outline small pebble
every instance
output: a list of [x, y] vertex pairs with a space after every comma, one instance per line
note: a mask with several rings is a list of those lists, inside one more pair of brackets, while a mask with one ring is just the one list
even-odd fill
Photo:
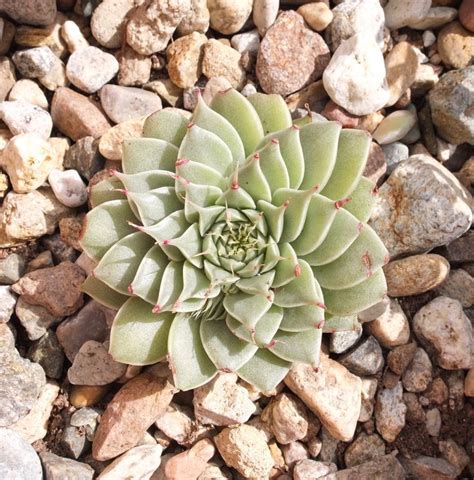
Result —
[[403, 374], [402, 379], [403, 386], [405, 390], [416, 393], [423, 392], [427, 389], [432, 379], [432, 364], [430, 359], [426, 352], [421, 348], [417, 348], [414, 356], [410, 364]]
[[57, 480], [69, 478], [73, 479], [92, 480], [94, 476], [94, 469], [85, 463], [59, 456], [49, 452], [45, 451], [40, 454], [40, 456], [46, 478], [49, 480]]
[[426, 428], [429, 435], [433, 437], [438, 437], [440, 433], [441, 425], [442, 424], [441, 415], [439, 409], [435, 408], [426, 411]]
[[332, 21], [334, 16], [333, 13], [327, 5], [323, 2], [307, 3], [298, 8], [297, 12], [302, 15], [305, 20], [312, 29], [318, 32], [325, 30]]
[[0, 102], [7, 98], [8, 94], [12, 88], [15, 84], [16, 78], [15, 73], [15, 69], [14, 65], [9, 58], [5, 57], [0, 57]]
[[28, 79], [23, 79], [16, 82], [16, 83], [11, 90], [8, 97], [9, 101], [22, 100], [30, 103], [44, 109], [48, 109], [48, 101], [44, 93], [41, 89], [36, 82]]
[[27, 78], [36, 78], [46, 76], [56, 63], [56, 57], [49, 47], [45, 46], [40, 46], [40, 47], [17, 51], [12, 57], [12, 59], [21, 75]]
[[85, 48], [89, 46], [89, 42], [86, 40], [79, 27], [75, 22], [71, 20], [67, 20], [62, 26], [61, 30], [61, 34], [68, 47], [68, 49], [71, 54], [80, 49]]
[[51, 330], [47, 330], [47, 332], [39, 339], [30, 345], [27, 356], [31, 360], [42, 366], [48, 378], [60, 379], [63, 371], [64, 355], [62, 348], [58, 341], [55, 333]]
[[421, 20], [425, 18], [431, 6], [432, 0], [419, 0], [415, 2], [408, 0], [390, 0], [384, 9], [385, 17], [385, 26], [391, 30], [395, 30]]
[[149, 81], [152, 67], [152, 60], [150, 57], [140, 54], [127, 45], [124, 44], [118, 57], [119, 63], [118, 84], [122, 86], [143, 86]]
[[5, 285], [10, 285], [18, 281], [20, 277], [24, 274], [25, 268], [25, 260], [23, 256], [17, 253], [11, 253], [4, 258], [0, 259], [0, 284]]
[[437, 42], [438, 52], [444, 64], [455, 69], [461, 69], [472, 65], [474, 54], [474, 35], [463, 27], [459, 22], [452, 22], [439, 32]]
[[417, 120], [416, 114], [409, 110], [400, 110], [392, 113], [383, 119], [373, 134], [373, 138], [381, 145], [388, 144], [398, 141], [404, 138], [410, 131], [414, 127]]
[[431, 30], [428, 30], [424, 31], [422, 36], [423, 40], [423, 46], [426, 48], [428, 48], [432, 46], [436, 41], [436, 37], [432, 31]]
[[49, 113], [45, 110], [24, 100], [18, 100], [14, 101], [5, 101], [0, 104], [0, 116], [11, 132], [15, 135], [26, 133], [33, 133], [39, 135], [46, 140], [51, 134], [53, 123], [52, 119]]
[[387, 166], [387, 173], [391, 173], [401, 162], [408, 159], [409, 155], [409, 147], [400, 142], [396, 142], [388, 144], [381, 146], [386, 160]]
[[65, 206], [73, 208], [80, 206], [87, 202], [87, 198], [88, 198], [86, 186], [82, 180], [79, 174], [76, 170], [67, 170], [63, 171], [55, 169], [50, 172], [48, 179], [48, 181], [57, 199]]
[[210, 15], [210, 22], [211, 28], [225, 35], [229, 35], [240, 31], [250, 16], [251, 15], [253, 2], [252, 0], [241, 0], [239, 3], [232, 0], [208, 0], [207, 4]]
[[105, 395], [109, 391], [109, 386], [99, 386], [77, 385], [72, 385], [69, 398], [72, 406], [76, 408], [80, 408], [92, 406], [97, 404]]
[[260, 44], [260, 37], [257, 29], [253, 29], [253, 30], [246, 32], [238, 34], [232, 36], [231, 40], [231, 44], [233, 48], [243, 55], [243, 54], [248, 53], [256, 55], [258, 51]]
[[279, 10], [280, 3], [279, 0], [254, 0], [253, 5], [253, 21], [258, 30], [259, 34], [264, 37], [266, 32], [270, 26], [274, 23], [277, 17]]
[[8, 323], [15, 309], [17, 298], [16, 294], [12, 291], [8, 285], [0, 285], [0, 323]]
[[377, 430], [386, 442], [394, 442], [405, 425], [407, 408], [402, 398], [403, 389], [400, 381], [393, 389], [381, 389], [378, 394], [375, 409], [375, 417]]
[[372, 335], [361, 342], [361, 343], [352, 350], [344, 354], [338, 358], [339, 362], [353, 373], [360, 376], [369, 375], [373, 375], [382, 369], [384, 362], [382, 350], [376, 339]]

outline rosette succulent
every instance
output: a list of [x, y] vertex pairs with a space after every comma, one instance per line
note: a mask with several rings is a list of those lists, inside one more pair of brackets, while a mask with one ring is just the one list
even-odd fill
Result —
[[91, 191], [91, 206], [81, 240], [84, 251], [99, 263], [82, 287], [91, 297], [118, 311], [111, 330], [110, 353], [119, 362], [143, 366], [168, 358], [177, 388], [188, 390], [206, 383], [219, 371], [232, 371], [261, 390], [269, 391], [283, 379], [293, 361], [318, 366], [322, 332], [353, 328], [357, 313], [380, 301], [387, 290], [382, 267], [387, 260], [387, 251], [375, 232], [366, 224], [374, 203], [375, 185], [363, 176], [371, 139], [364, 131], [342, 129], [340, 124], [308, 116], [293, 123], [285, 102], [277, 95], [256, 94], [246, 98], [233, 89], [217, 94], [209, 107], [201, 97], [190, 119], [181, 109], [162, 109], [146, 119], [142, 137], [124, 142], [122, 171], [97, 184]]

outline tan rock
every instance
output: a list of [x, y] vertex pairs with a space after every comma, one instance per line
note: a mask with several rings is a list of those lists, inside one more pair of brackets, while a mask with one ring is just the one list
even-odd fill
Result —
[[151, 74], [152, 60], [149, 56], [141, 55], [126, 44], [124, 44], [118, 57], [119, 63], [118, 84], [124, 86], [141, 86], [148, 82]]
[[202, 94], [203, 98], [206, 104], [210, 105], [212, 101], [217, 94], [217, 93], [224, 92], [232, 87], [229, 81], [224, 77], [213, 77], [208, 80]]
[[48, 102], [43, 92], [36, 82], [32, 80], [28, 79], [24, 79], [17, 81], [11, 90], [8, 97], [9, 101], [22, 100], [26, 101], [34, 105], [36, 105], [44, 109], [48, 109]]
[[280, 446], [281, 448], [287, 468], [291, 470], [295, 465], [297, 463], [304, 460], [309, 458], [309, 453], [307, 448], [303, 443], [298, 441], [295, 441], [288, 444]]
[[69, 82], [66, 75], [66, 68], [64, 63], [58, 58], [51, 70], [44, 76], [39, 78], [38, 79], [42, 85], [46, 88], [51, 91], [56, 91], [59, 87], [63, 87], [68, 86]]
[[387, 358], [387, 363], [390, 369], [395, 373], [401, 376], [412, 360], [416, 352], [417, 348], [416, 343], [413, 342], [411, 343], [399, 346], [390, 351]]
[[100, 139], [99, 148], [100, 153], [106, 158], [110, 160], [122, 160], [122, 147], [125, 140], [141, 137], [145, 118], [139, 118], [125, 121], [114, 126], [104, 133]]
[[94, 386], [78, 385], [76, 386], [72, 386], [70, 393], [69, 398], [71, 405], [77, 408], [80, 408], [92, 406], [98, 403], [105, 395], [108, 391], [110, 387], [106, 385], [107, 386]]
[[148, 373], [144, 373], [127, 382], [118, 392], [107, 406], [94, 438], [92, 453], [94, 458], [101, 461], [113, 458], [128, 450], [137, 444], [145, 432], [166, 409], [170, 402], [175, 391], [174, 387], [164, 378], [158, 378]]
[[438, 36], [437, 42], [438, 52], [444, 64], [450, 67], [457, 69], [463, 68], [473, 64], [474, 54], [474, 35], [463, 27], [459, 22], [452, 22], [441, 30]]
[[449, 438], [445, 441], [440, 441], [438, 445], [441, 453], [442, 457], [446, 460], [452, 465], [457, 468], [457, 474], [460, 475], [464, 469], [469, 463], [469, 457], [466, 452], [466, 450], [452, 439], [453, 438]]
[[193, 33], [193, 32], [206, 33], [209, 27], [210, 17], [210, 13], [207, 4], [207, 0], [191, 0], [191, 6], [184, 16], [177, 28], [178, 35], [187, 35]]
[[252, 12], [253, 0], [241, 0], [239, 3], [231, 0], [208, 0], [207, 4], [210, 14], [210, 24], [213, 29], [225, 35], [236, 33], [242, 28]]
[[421, 348], [417, 348], [412, 361], [404, 372], [402, 378], [402, 382], [403, 386], [406, 391], [418, 393], [426, 390], [432, 379], [433, 370], [431, 361], [426, 352]]
[[303, 5], [298, 8], [297, 12], [302, 15], [305, 20], [312, 29], [318, 32], [320, 32], [326, 29], [333, 19], [334, 16], [330, 9], [328, 5], [323, 2], [314, 2]]
[[218, 435], [214, 438], [218, 450], [227, 465], [236, 469], [240, 474], [249, 479], [256, 480], [267, 478], [273, 466], [274, 462], [264, 434], [255, 428], [247, 425], [242, 425], [232, 428], [226, 428]]
[[348, 442], [353, 436], [359, 415], [361, 403], [361, 382], [360, 378], [350, 373], [344, 366], [322, 355], [320, 368], [316, 371], [308, 365], [295, 364], [290, 371], [285, 379], [286, 384], [317, 416], [321, 422], [336, 439]]
[[7, 54], [11, 46], [15, 33], [15, 27], [11, 21], [10, 23], [7, 19], [3, 18], [0, 21], [0, 30], [2, 31], [2, 35], [0, 35], [0, 56]]
[[79, 251], [82, 251], [82, 248], [79, 243], [79, 240], [83, 226], [84, 215], [75, 216], [62, 218], [59, 222], [60, 235], [62, 240], [68, 245]]
[[197, 32], [194, 32], [178, 39], [169, 46], [167, 50], [168, 67], [168, 71], [170, 78], [174, 84], [180, 88], [190, 88], [195, 84], [201, 75], [202, 69], [203, 46], [207, 41], [207, 37]]
[[69, 149], [70, 145], [70, 139], [63, 137], [50, 137], [48, 140], [49, 145], [53, 148], [56, 154], [56, 164], [55, 168], [63, 171], [63, 164], [66, 153]]
[[53, 97], [51, 108], [51, 113], [55, 127], [63, 133], [76, 141], [86, 136], [90, 136], [97, 138], [104, 134], [110, 127], [109, 122], [99, 108], [91, 101], [86, 97], [68, 88], [62, 87], [57, 89]]
[[173, 107], [177, 107], [181, 105], [183, 100], [183, 89], [177, 87], [170, 79], [165, 78], [163, 79], [155, 80], [148, 83], [145, 86], [146, 89], [152, 91], [157, 94], [166, 102]]
[[468, 372], [465, 378], [464, 391], [466, 396], [469, 397], [474, 397], [474, 367], [468, 371]]
[[61, 35], [63, 39], [66, 43], [70, 53], [73, 53], [79, 49], [88, 47], [89, 43], [84, 36], [79, 27], [75, 22], [71, 20], [67, 20], [62, 26], [61, 31]]
[[10, 91], [15, 84], [16, 77], [15, 74], [15, 69], [14, 65], [10, 59], [6, 57], [0, 57], [0, 102], [6, 99]]
[[306, 87], [293, 94], [288, 96], [285, 100], [290, 111], [293, 112], [300, 108], [304, 108], [307, 103], [311, 110], [321, 110], [326, 103], [329, 97], [324, 89], [323, 82], [320, 80], [310, 84]]

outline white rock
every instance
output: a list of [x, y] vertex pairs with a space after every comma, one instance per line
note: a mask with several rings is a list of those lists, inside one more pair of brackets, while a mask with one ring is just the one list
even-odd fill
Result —
[[422, 36], [423, 40], [423, 45], [426, 49], [427, 48], [433, 45], [436, 41], [436, 37], [432, 31], [431, 30], [428, 30], [424, 31]]
[[401, 382], [398, 382], [396, 386], [392, 389], [381, 389], [378, 394], [375, 409], [375, 417], [377, 430], [384, 439], [390, 443], [394, 441], [405, 425], [405, 419], [407, 408], [403, 400], [403, 390]]
[[58, 167], [57, 155], [52, 146], [39, 135], [35, 133], [26, 133], [14, 136], [7, 145], [0, 157], [0, 165], [9, 176], [11, 182], [15, 192], [20, 193], [27, 193], [37, 189], [45, 182], [49, 174], [53, 169]]
[[404, 138], [416, 124], [417, 118], [416, 113], [409, 110], [400, 110], [392, 113], [385, 117], [372, 134], [373, 138], [381, 145], [389, 144], [400, 140]]
[[260, 39], [259, 34], [257, 29], [253, 29], [253, 30], [232, 36], [231, 41], [232, 47], [240, 53], [242, 54], [247, 53], [257, 54], [260, 44]]
[[435, 354], [437, 362], [442, 368], [450, 370], [467, 369], [474, 367], [473, 358], [474, 348], [472, 324], [464, 313], [460, 302], [450, 298], [441, 296], [436, 298], [420, 309], [415, 315], [413, 321], [413, 328], [417, 337], [427, 350]]
[[365, 422], [369, 420], [372, 416], [373, 411], [374, 407], [374, 400], [377, 389], [378, 383], [376, 378], [372, 377], [366, 377], [362, 379], [362, 383], [361, 398], [362, 400], [361, 409], [358, 421], [361, 422]]
[[209, 27], [210, 14], [207, 5], [207, 0], [191, 0], [191, 7], [185, 14], [178, 26], [177, 31], [180, 36], [191, 34], [192, 32], [206, 33]]
[[422, 20], [426, 17], [431, 6], [432, 0], [419, 0], [415, 1], [411, 0], [390, 0], [384, 9], [385, 17], [385, 26], [391, 30], [394, 30]]
[[8, 100], [12, 101], [19, 100], [23, 100], [31, 104], [36, 105], [44, 109], [48, 109], [48, 102], [46, 97], [41, 89], [38, 84], [31, 80], [27, 79], [23, 79], [16, 82], [9, 94]]
[[436, 29], [452, 21], [456, 18], [458, 14], [458, 10], [454, 8], [440, 6], [430, 8], [425, 16], [421, 20], [409, 23], [408, 27], [420, 30], [432, 29]]
[[278, 14], [280, 1], [278, 0], [254, 0], [253, 5], [253, 21], [257, 28], [259, 33], [263, 37], [268, 29], [274, 22]]
[[0, 324], [7, 323], [10, 319], [15, 309], [17, 295], [11, 290], [10, 286], [6, 285], [0, 285]]
[[55, 169], [49, 174], [48, 181], [57, 199], [65, 206], [74, 208], [86, 203], [88, 198], [86, 186], [76, 170], [67, 170], [63, 171]]
[[439, 409], [435, 408], [426, 411], [426, 429], [429, 435], [434, 437], [438, 437], [440, 432], [442, 420], [441, 419], [441, 415]]
[[113, 55], [105, 52], [96, 47], [88, 46], [75, 51], [69, 58], [66, 68], [66, 74], [71, 83], [80, 89], [88, 93], [94, 93], [111, 80], [117, 73], [119, 69], [119, 64]]
[[75, 22], [71, 20], [67, 20], [61, 27], [61, 35], [68, 47], [69, 52], [73, 53], [77, 50], [88, 47], [90, 43], [86, 40], [79, 27]]
[[388, 102], [389, 92], [386, 80], [386, 73], [383, 55], [374, 39], [361, 34], [357, 34], [342, 43], [335, 52], [323, 74], [323, 81], [325, 89], [333, 101], [354, 115], [367, 115], [380, 109]]
[[135, 480], [145, 480], [151, 478], [152, 474], [157, 470], [161, 462], [162, 447], [159, 445], [142, 445], [132, 448], [122, 455], [114, 460], [111, 464], [106, 467], [97, 478], [99, 480], [116, 480], [120, 479]]
[[208, 7], [210, 14], [210, 23], [212, 28], [220, 33], [227, 35], [238, 32], [242, 28], [252, 12], [252, 8], [253, 0], [241, 0], [237, 2], [233, 0], [208, 0]]
[[41, 47], [32, 48], [24, 50], [20, 50], [15, 53], [12, 58], [18, 70], [24, 77], [31, 78], [37, 78], [46, 75], [54, 66], [56, 57], [50, 48], [46, 46], [39, 46]]
[[0, 117], [14, 135], [25, 133], [36, 133], [45, 139], [48, 139], [52, 131], [53, 123], [50, 114], [43, 109], [24, 100], [18, 100], [14, 101], [5, 101], [0, 104]]

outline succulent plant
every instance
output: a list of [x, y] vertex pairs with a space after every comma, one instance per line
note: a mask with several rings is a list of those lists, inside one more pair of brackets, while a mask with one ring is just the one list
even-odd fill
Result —
[[318, 365], [322, 332], [352, 328], [357, 320], [356, 314], [381, 300], [387, 290], [382, 267], [387, 260], [387, 251], [375, 232], [366, 224], [375, 200], [375, 184], [362, 176], [371, 142], [367, 132], [342, 129], [339, 123], [314, 118], [310, 115], [293, 123], [282, 97], [257, 93], [247, 99], [233, 89], [217, 94], [209, 107], [201, 97], [190, 119], [178, 109], [164, 109], [147, 117], [142, 137], [124, 142], [122, 171], [97, 184], [91, 191], [91, 206], [81, 240], [84, 251], [98, 263], [82, 289], [99, 302], [118, 310], [111, 330], [110, 353], [119, 362], [143, 366], [168, 358], [177, 388], [187, 390], [207, 383], [219, 371], [232, 371], [261, 390], [269, 391], [282, 380], [293, 362]]

